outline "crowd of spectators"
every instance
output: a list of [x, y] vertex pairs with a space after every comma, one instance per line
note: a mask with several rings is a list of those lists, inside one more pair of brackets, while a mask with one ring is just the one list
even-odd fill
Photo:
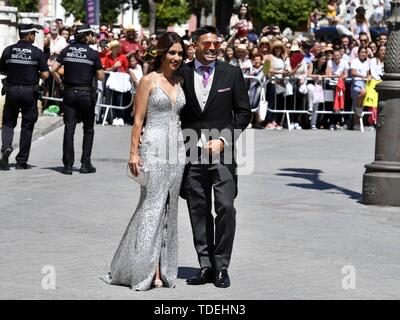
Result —
[[[252, 124], [253, 128], [280, 129], [287, 127], [294, 129], [310, 128], [315, 130], [319, 128], [340, 129], [346, 128], [359, 129], [360, 118], [365, 110], [370, 116], [364, 121], [372, 130], [376, 124], [377, 101], [364, 105], [364, 99], [371, 90], [376, 93], [374, 87], [382, 78], [384, 71], [384, 61], [388, 36], [385, 21], [390, 14], [390, 7], [387, 1], [381, 0], [373, 1], [374, 11], [369, 21], [366, 17], [366, 9], [362, 6], [356, 7], [353, 1], [345, 1], [345, 13], [341, 12], [341, 1], [331, 0], [323, 13], [316, 9], [310, 13], [307, 32], [294, 34], [289, 28], [282, 31], [277, 25], [266, 25], [258, 35], [254, 30], [249, 7], [245, 4], [240, 5], [237, 13], [232, 16], [230, 25], [231, 29], [229, 40], [222, 39], [220, 60], [239, 66], [247, 77], [257, 77], [257, 81], [249, 80], [249, 92], [253, 109], [256, 110], [260, 102], [258, 86], [264, 87], [269, 110], [290, 110], [292, 114], [292, 121], [288, 123], [282, 113], [268, 111], [263, 120], [255, 111]], [[340, 92], [344, 95], [342, 104], [337, 109], [335, 100]], [[341, 117], [340, 110], [353, 111], [354, 115]], [[318, 113], [323, 104], [324, 111], [333, 111], [322, 115]], [[306, 115], [294, 112], [299, 109], [308, 111]], [[327, 97], [327, 91], [332, 91], [331, 97]]]
[[[221, 45], [218, 51], [218, 59], [241, 68], [244, 76], [257, 78], [257, 81], [249, 81], [249, 92], [252, 108], [256, 110], [260, 103], [260, 92], [263, 87], [269, 111], [262, 117], [258, 111], [254, 111], [252, 127], [259, 129], [281, 129], [285, 127], [296, 129], [309, 128], [313, 129], [328, 128], [332, 130], [344, 128], [357, 128], [367, 90], [367, 84], [372, 80], [380, 81], [384, 72], [384, 61], [387, 38], [385, 27], [385, 20], [390, 13], [385, 0], [373, 0], [375, 10], [372, 19], [375, 26], [380, 28], [378, 34], [372, 33], [365, 15], [366, 10], [362, 7], [355, 8], [352, 1], [346, 0], [346, 15], [340, 13], [339, 1], [332, 0], [328, 2], [325, 13], [315, 10], [311, 12], [308, 24], [308, 32], [295, 34], [289, 29], [282, 30], [277, 26], [268, 24], [258, 34], [254, 28], [250, 10], [247, 4], [241, 4], [237, 11], [230, 20], [230, 34], [226, 37], [220, 35], [219, 40]], [[151, 34], [149, 38], [137, 32], [133, 26], [115, 30], [103, 24], [91, 45], [98, 51], [105, 71], [128, 74], [133, 85], [133, 93], [143, 75], [147, 73], [150, 61], [154, 56], [157, 43], [157, 34]], [[44, 51], [48, 54], [49, 65], [66, 45], [74, 41], [74, 29], [63, 26], [62, 20], [58, 20], [45, 29]], [[355, 112], [350, 120], [338, 113], [319, 115], [318, 111], [324, 99], [321, 95], [321, 86], [333, 89], [342, 85], [346, 96], [344, 104], [340, 109], [347, 108]], [[194, 45], [187, 30], [183, 36], [187, 54], [186, 63], [195, 59]], [[108, 121], [116, 125], [131, 122], [131, 114], [117, 109], [114, 114], [117, 121]], [[317, 33], [323, 26], [337, 30], [337, 36], [333, 38], [325, 38]], [[281, 109], [283, 105], [293, 112], [292, 122], [288, 123], [281, 113], [269, 110]], [[373, 126], [376, 122], [376, 105], [366, 124]], [[296, 114], [295, 111], [303, 105], [309, 114]], [[123, 103], [113, 100], [109, 103], [122, 105], [131, 98], [123, 96]], [[326, 104], [333, 111], [335, 110], [333, 100]], [[51, 79], [46, 87], [54, 92], [58, 88], [51, 88]]]
[[[103, 66], [104, 70], [108, 72], [107, 77], [112, 73], [121, 73], [129, 75], [129, 78], [132, 85], [131, 90], [125, 94], [116, 94], [110, 97], [110, 92], [107, 91], [106, 103], [111, 105], [122, 106], [129, 105], [136, 88], [144, 74], [146, 74], [150, 61], [154, 55], [157, 42], [157, 34], [151, 34], [149, 38], [141, 37], [132, 25], [122, 28], [117, 34], [113, 29], [106, 25], [101, 25], [98, 33], [93, 38], [93, 42], [89, 45], [99, 52], [100, 59]], [[65, 47], [74, 42], [74, 30], [78, 25], [70, 27], [64, 27], [62, 19], [57, 19], [44, 29], [44, 51], [47, 56], [49, 68], [51, 67], [56, 58]], [[120, 125], [132, 123], [132, 118], [131, 109], [125, 110], [113, 110], [111, 119], [107, 119], [107, 122], [116, 125]], [[44, 95], [50, 95], [56, 97], [60, 96], [60, 87], [50, 78], [46, 81]], [[97, 110], [97, 121], [101, 122], [104, 110]], [[43, 108], [46, 108], [48, 102], [43, 99]], [[63, 73], [63, 69], [60, 67], [60, 77]], [[98, 89], [105, 90], [108, 88], [104, 87]], [[105, 86], [99, 83], [98, 86]]]

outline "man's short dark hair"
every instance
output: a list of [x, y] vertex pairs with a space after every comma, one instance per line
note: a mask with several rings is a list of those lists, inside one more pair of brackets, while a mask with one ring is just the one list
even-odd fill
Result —
[[212, 26], [203, 26], [199, 28], [194, 32], [192, 34], [192, 41], [195, 42], [197, 41], [199, 37], [205, 34], [211, 33], [212, 34], [218, 35], [218, 30], [216, 27]]
[[302, 46], [303, 49], [311, 49], [313, 47], [313, 43], [312, 42], [308, 40], [309, 41], [304, 41], [301, 46]]
[[75, 38], [75, 42], [79, 44], [87, 44], [88, 42], [87, 38], [86, 38], [90, 33], [91, 32], [88, 32], [84, 33], [75, 33], [74, 38]]
[[29, 35], [33, 33], [19, 33], [19, 39], [23, 39], [28, 38]]
[[368, 47], [364, 45], [360, 45], [358, 51], [359, 53], [360, 51], [366, 49], [364, 50], [368, 51]]
[[384, 36], [388, 36], [387, 32], [384, 32], [380, 33], [378, 37]]
[[368, 38], [368, 34], [366, 32], [362, 31], [359, 33], [359, 38], [362, 36], [367, 36]]

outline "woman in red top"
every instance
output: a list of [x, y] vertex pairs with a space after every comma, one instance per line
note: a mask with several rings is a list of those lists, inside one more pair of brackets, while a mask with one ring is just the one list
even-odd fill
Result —
[[105, 71], [121, 72], [125, 73], [128, 71], [129, 67], [129, 62], [125, 55], [123, 55], [120, 51], [120, 45], [119, 41], [115, 40], [114, 40], [109, 43], [109, 46], [110, 52], [106, 55], [105, 60]]

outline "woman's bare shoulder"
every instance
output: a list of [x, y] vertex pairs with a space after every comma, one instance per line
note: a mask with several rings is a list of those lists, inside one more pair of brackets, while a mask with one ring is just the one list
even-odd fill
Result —
[[152, 89], [155, 85], [157, 81], [157, 77], [155, 73], [156, 72], [152, 72], [148, 74], [143, 76], [141, 79], [140, 83], [143, 87], [144, 86], [149, 89]]

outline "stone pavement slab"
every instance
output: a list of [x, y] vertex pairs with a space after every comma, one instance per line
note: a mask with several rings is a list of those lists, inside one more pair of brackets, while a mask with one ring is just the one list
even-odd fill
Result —
[[[181, 198], [179, 204], [179, 278], [175, 289], [156, 289], [145, 292], [134, 292], [128, 288], [104, 284], [99, 278], [107, 272], [114, 253], [136, 206], [139, 196], [139, 187], [124, 175], [129, 151], [131, 127], [96, 127], [93, 161], [98, 171], [92, 175], [80, 175], [78, 171], [81, 152], [82, 130], [78, 125], [76, 133], [76, 168], [72, 177], [60, 174], [63, 129], [59, 128], [33, 143], [31, 155], [32, 170], [0, 172], [0, 299], [260, 299], [400, 299], [400, 208], [364, 206], [360, 202], [364, 164], [373, 161], [375, 134], [346, 131], [255, 131], [255, 168], [252, 176], [239, 176], [239, 194], [235, 203], [237, 211], [237, 230], [230, 270], [232, 286], [226, 289], [215, 288], [212, 284], [191, 287], [185, 284], [185, 279], [196, 271], [198, 264], [193, 246], [191, 229], [185, 202]], [[46, 290], [46, 273], [54, 268], [56, 276], [56, 288]], [[355, 271], [355, 289], [344, 289], [347, 273]]]
[[[53, 131], [54, 130], [63, 125], [63, 118], [61, 117], [43, 116], [39, 116], [38, 121], [36, 122], [32, 138], [32, 141], [34, 141]], [[13, 147], [15, 149], [19, 147], [19, 141], [21, 125], [21, 116], [18, 119], [17, 125], [14, 132]], [[2, 130], [0, 127], [0, 133]]]

